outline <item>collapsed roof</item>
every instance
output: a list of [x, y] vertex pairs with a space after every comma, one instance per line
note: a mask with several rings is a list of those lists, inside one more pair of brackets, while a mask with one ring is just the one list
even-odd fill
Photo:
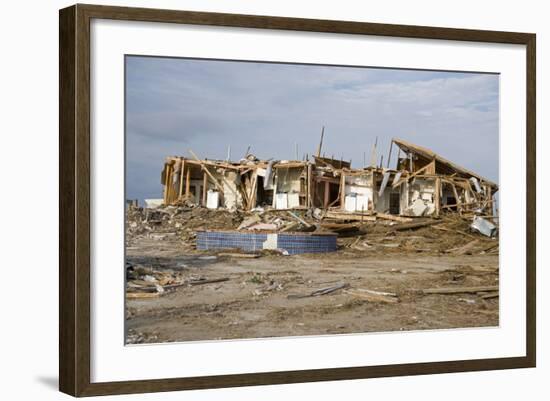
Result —
[[421, 167], [435, 160], [436, 164], [436, 168], [435, 172], [438, 174], [450, 175], [454, 174], [466, 178], [474, 177], [485, 184], [495, 189], [499, 188], [497, 184], [483, 177], [478, 174], [458, 165], [457, 164], [446, 159], [429, 149], [398, 138], [393, 138], [392, 141], [403, 151], [408, 154], [414, 154]]

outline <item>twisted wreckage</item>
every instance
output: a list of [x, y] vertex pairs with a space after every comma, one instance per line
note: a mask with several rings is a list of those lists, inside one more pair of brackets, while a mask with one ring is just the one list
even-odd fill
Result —
[[[174, 205], [190, 203], [211, 209], [224, 208], [231, 210], [253, 210], [259, 207], [271, 207], [275, 209], [320, 209], [324, 216], [345, 220], [368, 220], [377, 216], [400, 221], [400, 218], [426, 216], [437, 217], [444, 212], [468, 213], [493, 217], [495, 194], [498, 190], [497, 184], [444, 158], [428, 149], [400, 139], [392, 139], [386, 168], [382, 167], [382, 162], [358, 169], [351, 167], [351, 162], [321, 156], [322, 136], [321, 143], [313, 159], [297, 160], [259, 160], [250, 153], [238, 162], [200, 159], [191, 151], [192, 158], [172, 156], [166, 158], [161, 177], [164, 205]], [[394, 144], [398, 152], [396, 168], [388, 168]]]

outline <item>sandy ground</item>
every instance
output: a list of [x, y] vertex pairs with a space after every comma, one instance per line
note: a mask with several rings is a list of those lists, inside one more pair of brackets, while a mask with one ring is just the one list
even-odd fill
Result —
[[[228, 281], [194, 286], [182, 286], [158, 298], [126, 300], [127, 343], [142, 343], [272, 337], [367, 332], [499, 326], [499, 298], [482, 299], [482, 294], [425, 295], [418, 291], [425, 288], [498, 285], [498, 254], [453, 255], [452, 253], [412, 251], [406, 249], [358, 250], [347, 248], [328, 254], [286, 256], [278, 255], [265, 255], [255, 259], [237, 258], [196, 251], [179, 239], [157, 240], [144, 237], [135, 239], [127, 249], [127, 262], [159, 271], [177, 272], [186, 279], [205, 278], [209, 279], [228, 278]], [[341, 283], [348, 283], [351, 289], [364, 289], [395, 293], [399, 301], [395, 303], [370, 302], [348, 290], [339, 290], [326, 295], [302, 298], [288, 298], [290, 294], [306, 294]]]

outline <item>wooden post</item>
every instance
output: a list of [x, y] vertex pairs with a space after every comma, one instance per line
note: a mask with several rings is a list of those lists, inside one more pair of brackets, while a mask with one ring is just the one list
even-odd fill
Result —
[[326, 209], [328, 207], [329, 201], [330, 189], [330, 185], [329, 181], [325, 181], [324, 192], [324, 200], [323, 207]]
[[370, 204], [368, 205], [369, 207], [368, 208], [369, 210], [374, 210], [375, 208], [375, 204], [374, 206], [375, 200], [375, 196], [377, 196], [376, 184], [376, 180], [375, 173], [373, 170], [371, 173], [371, 178], [372, 196], [372, 209], [370, 208]]
[[435, 175], [436, 173], [436, 162], [435, 158], [429, 163], [429, 167], [426, 169], [426, 173], [429, 174]]
[[441, 194], [441, 180], [438, 176], [435, 180], [435, 197], [434, 201], [435, 205], [435, 217], [439, 217], [440, 212]]
[[[208, 183], [208, 178], [205, 172], [203, 172], [203, 185], [202, 202], [202, 206], [206, 207], [207, 199], [207, 193], [208, 187], [207, 189]], [[200, 194], [196, 194], [197, 198], [199, 195]]]
[[376, 167], [377, 155], [377, 143], [378, 137], [376, 136], [375, 142], [372, 148], [371, 155], [371, 161], [370, 165], [373, 167]]
[[307, 168], [307, 207], [310, 208], [312, 207], [311, 185], [312, 181], [312, 165], [308, 163]]
[[191, 171], [191, 166], [188, 166], [187, 169], [186, 178], [186, 182], [185, 193], [187, 199], [190, 195], [190, 191]]
[[180, 158], [181, 166], [180, 164], [180, 168], [179, 181], [180, 179], [179, 185], [179, 189], [178, 198], [182, 199], [181, 198], [183, 194], [183, 188], [184, 172], [185, 162], [183, 158]]
[[340, 188], [339, 195], [341, 207], [342, 210], [345, 210], [345, 176], [342, 172], [341, 177]]
[[319, 158], [321, 155], [321, 151], [323, 142], [324, 132], [325, 127], [323, 125], [322, 129], [320, 141], [317, 151], [317, 157]]
[[253, 209], [256, 205], [257, 193], [257, 187], [258, 179], [257, 172], [258, 171], [254, 170], [254, 176], [252, 182], [253, 182], [252, 187], [252, 191], [248, 207], [249, 210]]
[[390, 145], [388, 157], [387, 162], [387, 167], [388, 169], [390, 165], [390, 161], [392, 152], [393, 140], [391, 140]]
[[457, 206], [457, 208], [460, 212], [461, 210], [461, 203], [456, 187], [454, 183], [451, 183], [451, 185], [455, 198], [455, 203]]
[[273, 173], [271, 174], [275, 174], [274, 177], [275, 177], [273, 187], [273, 192], [272, 207], [275, 208], [276, 208], [276, 201], [278, 189], [278, 169], [275, 169], [273, 166]]
[[171, 165], [166, 163], [165, 168], [165, 183], [164, 200], [164, 204], [168, 206], [169, 201], [170, 187]]
[[495, 209], [494, 205], [493, 204], [493, 195], [492, 190], [489, 186], [485, 186], [484, 189], [484, 193], [486, 194], [487, 206], [491, 208], [490, 213], [491, 215], [496, 214], [494, 209]]

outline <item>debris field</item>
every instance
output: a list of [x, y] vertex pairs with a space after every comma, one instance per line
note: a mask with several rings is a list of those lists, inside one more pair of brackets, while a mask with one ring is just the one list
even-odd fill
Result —
[[[498, 326], [499, 242], [493, 231], [488, 235], [483, 228], [494, 223], [473, 214], [442, 213], [437, 217], [406, 217], [375, 213], [342, 213], [336, 210], [304, 209], [286, 210], [259, 208], [249, 211], [210, 209], [189, 204], [143, 208], [132, 205], [127, 209], [126, 245], [126, 342], [130, 344], [370, 332]], [[239, 249], [198, 250], [196, 240], [200, 230], [230, 230], [239, 232], [337, 233], [337, 248], [335, 252], [288, 255], [283, 249], [264, 249], [249, 254]]]

